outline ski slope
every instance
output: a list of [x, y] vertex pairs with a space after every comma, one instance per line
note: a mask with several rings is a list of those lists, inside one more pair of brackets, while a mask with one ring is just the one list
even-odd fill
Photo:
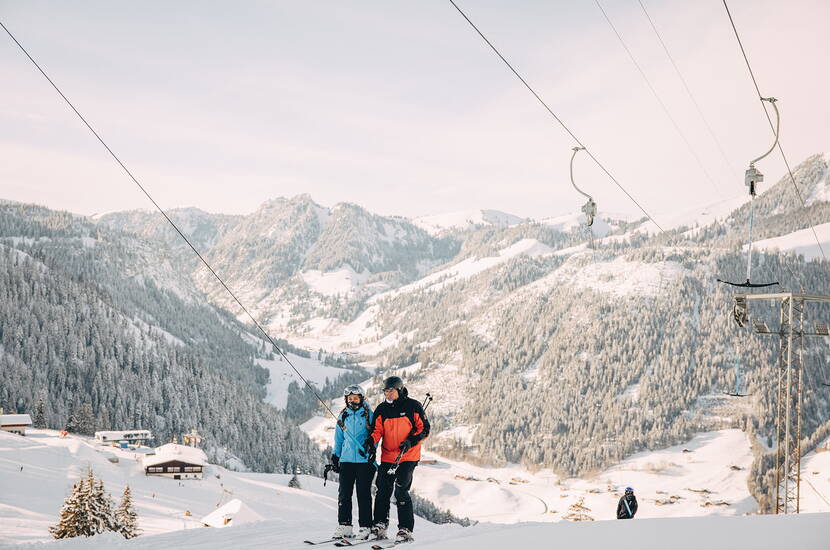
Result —
[[[792, 253], [803, 256], [806, 261], [823, 258], [822, 251], [826, 254], [830, 253], [830, 223], [815, 225], [815, 235], [810, 228], [801, 230], [782, 236], [761, 240], [753, 244], [753, 248], [758, 250], [777, 251], [784, 253]], [[821, 247], [816, 241], [817, 236]], [[747, 246], [743, 245], [745, 251]]]
[[[300, 476], [303, 489], [287, 488], [289, 475], [240, 473], [209, 465], [204, 480], [177, 481], [165, 478], [145, 477], [134, 457], [138, 452], [99, 446], [92, 439], [73, 437], [61, 438], [52, 430], [33, 430], [26, 438], [0, 432], [0, 548], [17, 550], [60, 548], [106, 549], [113, 548], [154, 549], [164, 548], [212, 550], [276, 548], [288, 550], [308, 549], [302, 540], [327, 538], [335, 524], [337, 483], [322, 487], [322, 479]], [[700, 549], [769, 548], [785, 544], [804, 550], [825, 548], [830, 532], [830, 514], [803, 514], [799, 516], [718, 516], [648, 519], [648, 496], [641, 492], [641, 512], [635, 521], [616, 521], [540, 523], [548, 519], [528, 509], [521, 519], [527, 522], [508, 525], [488, 520], [468, 529], [455, 525], [435, 525], [417, 517], [413, 549], [462, 550], [569, 547], [585, 550], [635, 546], [639, 549]], [[131, 486], [143, 535], [128, 542], [112, 532], [94, 537], [52, 542], [46, 529], [56, 521], [61, 504], [73, 484], [89, 465], [104, 482], [107, 490], [117, 499], [126, 484]], [[695, 455], [683, 469], [707, 463], [712, 455], [730, 455], [737, 436], [728, 431], [703, 434], [691, 442]], [[645, 488], [647, 472], [636, 472], [646, 462], [660, 457], [643, 454], [622, 463], [616, 471], [630, 481], [635, 476], [635, 487]], [[226, 528], [203, 527], [202, 519], [236, 499], [227, 509], [245, 511]], [[722, 476], [694, 477], [693, 473], [677, 470], [663, 478], [678, 477], [681, 483], [722, 483], [715, 488], [723, 495], [732, 490]], [[510, 505], [510, 500], [466, 493], [472, 504], [494, 508]], [[422, 465], [416, 471], [416, 487], [429, 486], [430, 466]], [[512, 490], [533, 493], [540, 487], [523, 483], [507, 486]], [[662, 459], [682, 461], [682, 451], [667, 449]], [[569, 491], [575, 494], [578, 490], [576, 481], [567, 481]], [[597, 518], [605, 512], [597, 505], [590, 512]], [[490, 473], [498, 476], [514, 474], [508, 469]], [[448, 469], [439, 463], [432, 470]], [[118, 457], [118, 464], [107, 459]]]

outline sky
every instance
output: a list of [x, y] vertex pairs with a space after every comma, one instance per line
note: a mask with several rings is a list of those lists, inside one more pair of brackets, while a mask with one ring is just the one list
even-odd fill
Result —
[[[579, 210], [585, 199], [570, 187], [568, 173], [573, 141], [501, 62], [447, 0], [172, 2], [148, 1], [137, 3], [0, 0], [0, 18], [164, 209], [193, 206], [212, 212], [250, 213], [268, 199], [307, 193], [324, 206], [351, 201], [383, 215], [417, 216], [483, 207], [540, 219]], [[654, 216], [741, 195], [745, 166], [772, 144], [772, 134], [754, 90], [721, 1], [642, 0], [726, 154], [709, 135], [636, 0], [599, 0], [691, 147], [687, 146], [620, 44], [595, 2], [458, 0], [459, 5], [620, 183]], [[5, 33], [0, 33], [0, 198], [35, 203], [87, 215], [152, 206]], [[830, 80], [825, 57], [830, 48], [830, 2], [731, 0], [729, 4], [763, 94], [777, 96], [782, 114], [781, 142], [792, 165], [826, 149], [830, 106], [825, 97]], [[601, 212], [632, 216], [639, 211], [583, 152], [575, 160], [576, 183], [595, 198]], [[776, 153], [758, 164], [770, 185], [784, 174], [784, 163]]]

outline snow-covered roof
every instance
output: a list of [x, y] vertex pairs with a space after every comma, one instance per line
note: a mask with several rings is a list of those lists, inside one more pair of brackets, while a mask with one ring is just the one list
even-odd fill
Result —
[[234, 499], [223, 505], [201, 519], [201, 523], [207, 526], [220, 528], [254, 522], [265, 519], [238, 499]]
[[152, 439], [152, 433], [148, 430], [134, 429], [136, 430], [106, 431], [95, 431], [95, 438], [101, 440], [137, 439]]
[[207, 464], [207, 458], [204, 452], [199, 448], [173, 443], [168, 443], [155, 449], [155, 454], [146, 456], [142, 459], [142, 464], [145, 468], [151, 466], [166, 463], [172, 461], [180, 461], [190, 464], [203, 466]]
[[29, 414], [4, 414], [0, 416], [0, 426], [8, 426], [31, 425], [32, 421]]

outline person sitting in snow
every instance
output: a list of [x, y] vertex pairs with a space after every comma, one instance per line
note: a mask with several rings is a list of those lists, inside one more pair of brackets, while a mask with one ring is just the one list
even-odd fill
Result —
[[637, 500], [631, 487], [627, 487], [625, 490], [625, 494], [620, 498], [617, 509], [617, 519], [633, 519], [638, 507]]
[[[338, 525], [333, 538], [355, 538], [361, 540], [368, 539], [371, 533], [372, 519], [372, 507], [371, 486], [376, 469], [374, 448], [365, 450], [362, 445], [372, 431], [373, 414], [371, 408], [365, 400], [365, 392], [360, 385], [350, 385], [344, 389], [345, 406], [338, 418], [334, 436], [334, 446], [331, 461], [334, 472], [339, 474], [338, 506]], [[358, 533], [353, 536], [352, 519], [352, 494], [356, 488], [358, 507]]]

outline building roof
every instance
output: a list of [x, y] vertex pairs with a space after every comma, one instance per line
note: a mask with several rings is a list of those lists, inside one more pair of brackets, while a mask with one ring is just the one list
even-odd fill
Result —
[[28, 425], [32, 425], [32, 421], [29, 414], [2, 414], [0, 417], [0, 426], [11, 426]]
[[264, 518], [238, 499], [234, 499], [223, 505], [201, 519], [201, 523], [207, 526], [220, 528], [254, 522], [263, 520]]
[[145, 433], [147, 438], [152, 438], [152, 434], [149, 430], [137, 429], [132, 430], [110, 431], [95, 431], [95, 438], [103, 438], [111, 440], [116, 439], [136, 439], [145, 437]]
[[169, 443], [156, 448], [154, 455], [148, 455], [143, 458], [142, 464], [145, 468], [173, 461], [178, 461], [190, 464], [203, 466], [207, 464], [207, 458], [204, 452], [199, 448], [173, 443]]

